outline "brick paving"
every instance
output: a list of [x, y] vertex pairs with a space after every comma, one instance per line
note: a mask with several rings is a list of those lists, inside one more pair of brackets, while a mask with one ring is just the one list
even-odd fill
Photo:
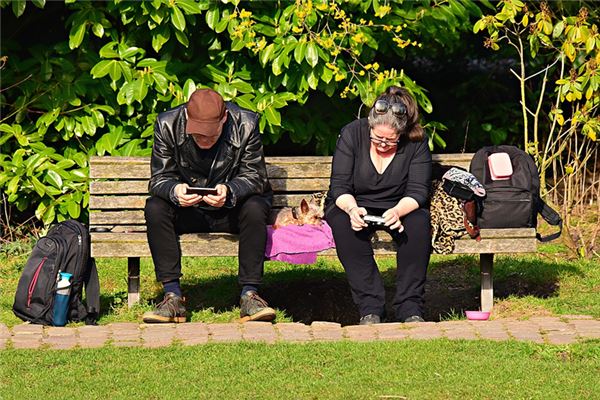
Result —
[[161, 324], [115, 323], [99, 326], [66, 327], [62, 328], [27, 324], [17, 325], [10, 329], [0, 322], [0, 349], [59, 349], [94, 348], [106, 346], [154, 348], [175, 345], [189, 346], [210, 343], [254, 342], [271, 344], [280, 342], [299, 343], [331, 341], [370, 342], [372, 341], [425, 340], [443, 338], [453, 340], [491, 340], [498, 341], [513, 340], [558, 345], [578, 343], [587, 340], [600, 339], [600, 319], [582, 315], [565, 315], [557, 317], [536, 317], [528, 320], [502, 319], [487, 321], [469, 321], [465, 320], [403, 324], [399, 323], [388, 323], [366, 326], [342, 326], [338, 323], [317, 321], [309, 325], [298, 323], [281, 323], [273, 324], [265, 322], [233, 323], [220, 323], [210, 324], [199, 322], [180, 324]]

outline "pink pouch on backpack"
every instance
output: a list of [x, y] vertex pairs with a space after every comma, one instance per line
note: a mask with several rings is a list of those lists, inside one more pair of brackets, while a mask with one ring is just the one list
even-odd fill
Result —
[[492, 181], [493, 180], [505, 180], [509, 179], [512, 175], [513, 171], [511, 162], [510, 158], [508, 154], [504, 152], [500, 152], [488, 155], [488, 164]]

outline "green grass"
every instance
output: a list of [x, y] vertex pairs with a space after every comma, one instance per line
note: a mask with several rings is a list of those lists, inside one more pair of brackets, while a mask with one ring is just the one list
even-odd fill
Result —
[[105, 348], [93, 350], [56, 351], [49, 350], [27, 351], [8, 350], [0, 352], [0, 398], [7, 400], [24, 398], [65, 399], [69, 398], [110, 399], [142, 398], [147, 399], [179, 398], [192, 399], [375, 399], [386, 398], [441, 399], [600, 399], [600, 347], [597, 342], [568, 346], [555, 346], [510, 342], [432, 340], [370, 343], [351, 343], [347, 342], [299, 344], [218, 344], [190, 347], [178, 346], [154, 350], [137, 348]]
[[[494, 317], [531, 315], [537, 313], [546, 314], [585, 314], [600, 318], [600, 263], [597, 259], [589, 261], [567, 259], [562, 245], [540, 245], [538, 255], [504, 256], [496, 257], [494, 276], [496, 305]], [[240, 313], [237, 307], [239, 292], [237, 281], [237, 259], [230, 257], [211, 258], [183, 258], [183, 284], [190, 321], [223, 322], [235, 321]], [[301, 308], [316, 284], [321, 287], [314, 296], [341, 309], [354, 309], [345, 281], [343, 269], [337, 260], [332, 258], [320, 259], [316, 265], [294, 266], [277, 262], [266, 262], [264, 288], [272, 292], [292, 290], [295, 297], [287, 302]], [[455, 319], [464, 318], [462, 310], [478, 306], [479, 282], [478, 258], [471, 256], [434, 256], [430, 264], [427, 308], [435, 308], [433, 315], [436, 319]], [[100, 324], [125, 321], [139, 321], [142, 313], [151, 309], [154, 301], [159, 300], [162, 293], [161, 287], [155, 280], [151, 260], [142, 258], [141, 269], [142, 304], [127, 309], [126, 261], [122, 259], [98, 259], [101, 287], [102, 314]], [[0, 253], [0, 322], [10, 326], [20, 323], [11, 310], [14, 293], [21, 270], [27, 258], [25, 254], [6, 253]], [[395, 261], [394, 257], [385, 257], [378, 260], [389, 294], [393, 292]], [[296, 315], [284, 306], [278, 309], [278, 321], [297, 321]], [[337, 292], [327, 292], [329, 286], [337, 286]]]

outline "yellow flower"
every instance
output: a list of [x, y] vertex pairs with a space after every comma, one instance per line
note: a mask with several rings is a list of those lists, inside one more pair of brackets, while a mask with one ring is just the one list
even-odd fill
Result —
[[373, 63], [372, 67], [374, 70], [378, 70], [380, 66], [379, 65], [376, 61], [375, 63]]
[[376, 16], [380, 18], [382, 18], [386, 15], [391, 11], [391, 7], [387, 5], [383, 6], [380, 6], [375, 15]]
[[303, 28], [295, 26], [291, 28], [294, 33], [301, 33], [303, 30]]
[[337, 73], [335, 76], [335, 80], [336, 82], [341, 81], [344, 79], [345, 79], [345, 74], [341, 73]]
[[243, 8], [240, 12], [240, 18], [244, 19], [252, 16], [252, 12], [248, 11], [247, 11], [244, 9]]
[[366, 75], [365, 74], [365, 72], [366, 71], [363, 70], [359, 71], [359, 75], [362, 76]]

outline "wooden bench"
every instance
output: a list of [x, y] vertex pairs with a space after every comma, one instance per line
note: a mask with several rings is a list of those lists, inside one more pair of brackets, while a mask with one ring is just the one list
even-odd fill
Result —
[[[140, 257], [151, 257], [147, 242], [144, 212], [145, 202], [148, 195], [148, 180], [150, 176], [150, 157], [92, 157], [90, 161], [90, 206], [91, 255], [95, 257], [128, 258], [128, 302], [130, 306], [139, 301], [140, 273]], [[298, 205], [301, 199], [315, 192], [328, 189], [331, 166], [331, 157], [268, 157], [266, 161], [269, 179], [274, 190], [274, 207], [293, 206]], [[481, 230], [481, 242], [467, 238], [456, 241], [454, 254], [480, 254], [481, 286], [481, 310], [490, 311], [493, 306], [493, 257], [495, 253], [515, 253], [536, 252], [535, 228], [522, 229], [495, 229]], [[180, 241], [183, 256], [237, 256], [237, 236], [223, 233], [181, 234]], [[455, 165], [467, 168], [473, 154], [433, 154], [433, 160], [443, 165]], [[375, 254], [395, 254], [394, 244], [387, 232], [378, 232], [373, 238]], [[320, 253], [329, 256], [335, 256], [335, 248]]]

